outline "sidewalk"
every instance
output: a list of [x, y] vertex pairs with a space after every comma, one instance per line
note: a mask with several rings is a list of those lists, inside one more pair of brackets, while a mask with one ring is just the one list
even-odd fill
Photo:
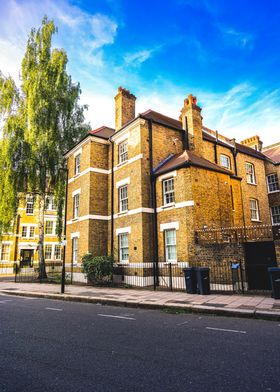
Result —
[[192, 312], [213, 314], [218, 315], [267, 319], [280, 321], [280, 300], [276, 300], [268, 297], [260, 296], [226, 295], [211, 294], [206, 296], [189, 294], [182, 292], [173, 292], [130, 289], [69, 285], [65, 286], [65, 294], [60, 294], [60, 285], [53, 284], [25, 283], [16, 283], [15, 282], [0, 282], [0, 293], [12, 295], [17, 295], [82, 302], [100, 303], [106, 305], [124, 306], [133, 307], [141, 307], [153, 309], [162, 309], [177, 312]]

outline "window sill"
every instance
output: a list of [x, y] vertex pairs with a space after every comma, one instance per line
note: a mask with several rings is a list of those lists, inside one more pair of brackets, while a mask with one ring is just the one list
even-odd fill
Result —
[[252, 183], [247, 181], [247, 184], [250, 185], [257, 186], [257, 183]]
[[71, 221], [74, 222], [78, 221], [78, 217], [74, 218], [73, 217]]
[[127, 214], [129, 210], [125, 210], [125, 211], [118, 212], [117, 216], [118, 215], [119, 216]]
[[173, 207], [175, 207], [175, 202], [167, 204], [166, 204], [162, 206], [163, 209], [167, 209]]
[[120, 261], [116, 264], [119, 266], [128, 266], [129, 264], [129, 262], [127, 261], [122, 261], [124, 262]]
[[34, 216], [34, 213], [27, 213], [26, 211], [26, 215], [29, 216]]
[[280, 191], [280, 190], [275, 190], [277, 191], [268, 191], [268, 195], [269, 194], [279, 193]]
[[257, 222], [262, 223], [262, 221], [258, 219], [251, 219], [252, 222]]

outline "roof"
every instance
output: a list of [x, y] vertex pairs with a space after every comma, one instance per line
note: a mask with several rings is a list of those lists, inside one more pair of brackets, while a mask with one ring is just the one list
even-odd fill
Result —
[[182, 124], [180, 121], [164, 115], [160, 113], [156, 112], [152, 110], [148, 110], [145, 112], [140, 114], [140, 117], [144, 118], [148, 120], [152, 120], [155, 122], [159, 123], [168, 127], [174, 128], [180, 131], [181, 129], [182, 131]]
[[89, 131], [88, 133], [91, 135], [99, 137], [106, 139], [109, 139], [115, 132], [116, 131], [112, 128], [105, 126], [101, 126], [101, 127], [94, 130]]
[[222, 173], [230, 175], [235, 177], [232, 172], [226, 169], [222, 168], [216, 164], [213, 163], [204, 158], [198, 156], [192, 152], [186, 150], [181, 153], [171, 156], [170, 159], [163, 161], [163, 163], [158, 165], [158, 166], [153, 174], [159, 175], [168, 172], [177, 168], [178, 169], [183, 167], [194, 166], [200, 167], [205, 169]]
[[278, 163], [280, 163], [280, 143], [279, 143], [268, 146], [263, 149], [263, 153], [275, 162]]

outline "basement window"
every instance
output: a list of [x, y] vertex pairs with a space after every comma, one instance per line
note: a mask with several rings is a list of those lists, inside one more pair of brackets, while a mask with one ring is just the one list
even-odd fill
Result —
[[174, 187], [174, 178], [170, 178], [163, 181], [163, 199], [164, 205], [166, 205], [171, 204], [175, 202]]
[[275, 225], [279, 225], [280, 223], [280, 204], [279, 206], [275, 206], [271, 207], [272, 224]]
[[279, 186], [278, 177], [276, 173], [271, 174], [267, 175], [267, 179], [268, 193], [278, 192], [279, 190]]
[[128, 159], [128, 142], [126, 139], [124, 142], [120, 143], [118, 148], [119, 156], [119, 163], [122, 163], [127, 161]]

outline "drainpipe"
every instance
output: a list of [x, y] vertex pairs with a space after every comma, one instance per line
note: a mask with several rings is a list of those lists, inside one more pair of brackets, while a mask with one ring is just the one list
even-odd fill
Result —
[[217, 148], [218, 136], [218, 131], [216, 131], [216, 137], [214, 145], [214, 152], [215, 156], [214, 160], [215, 158], [215, 163], [218, 164]]
[[110, 140], [112, 149], [111, 150], [111, 194], [111, 251], [110, 249], [111, 256], [114, 262], [114, 142]]
[[183, 149], [184, 151], [189, 150], [189, 146], [188, 129], [188, 125], [187, 118], [185, 115], [184, 119], [182, 135], [182, 139]]
[[154, 290], [159, 283], [158, 264], [158, 242], [157, 219], [157, 214], [156, 191], [156, 178], [153, 172], [153, 141], [152, 128], [153, 122], [149, 118], [148, 122], [149, 136], [149, 149], [150, 171], [150, 183], [151, 191], [152, 207], [154, 211], [152, 216], [153, 234], [152, 239], [153, 237], [153, 256], [155, 265], [154, 282]]

